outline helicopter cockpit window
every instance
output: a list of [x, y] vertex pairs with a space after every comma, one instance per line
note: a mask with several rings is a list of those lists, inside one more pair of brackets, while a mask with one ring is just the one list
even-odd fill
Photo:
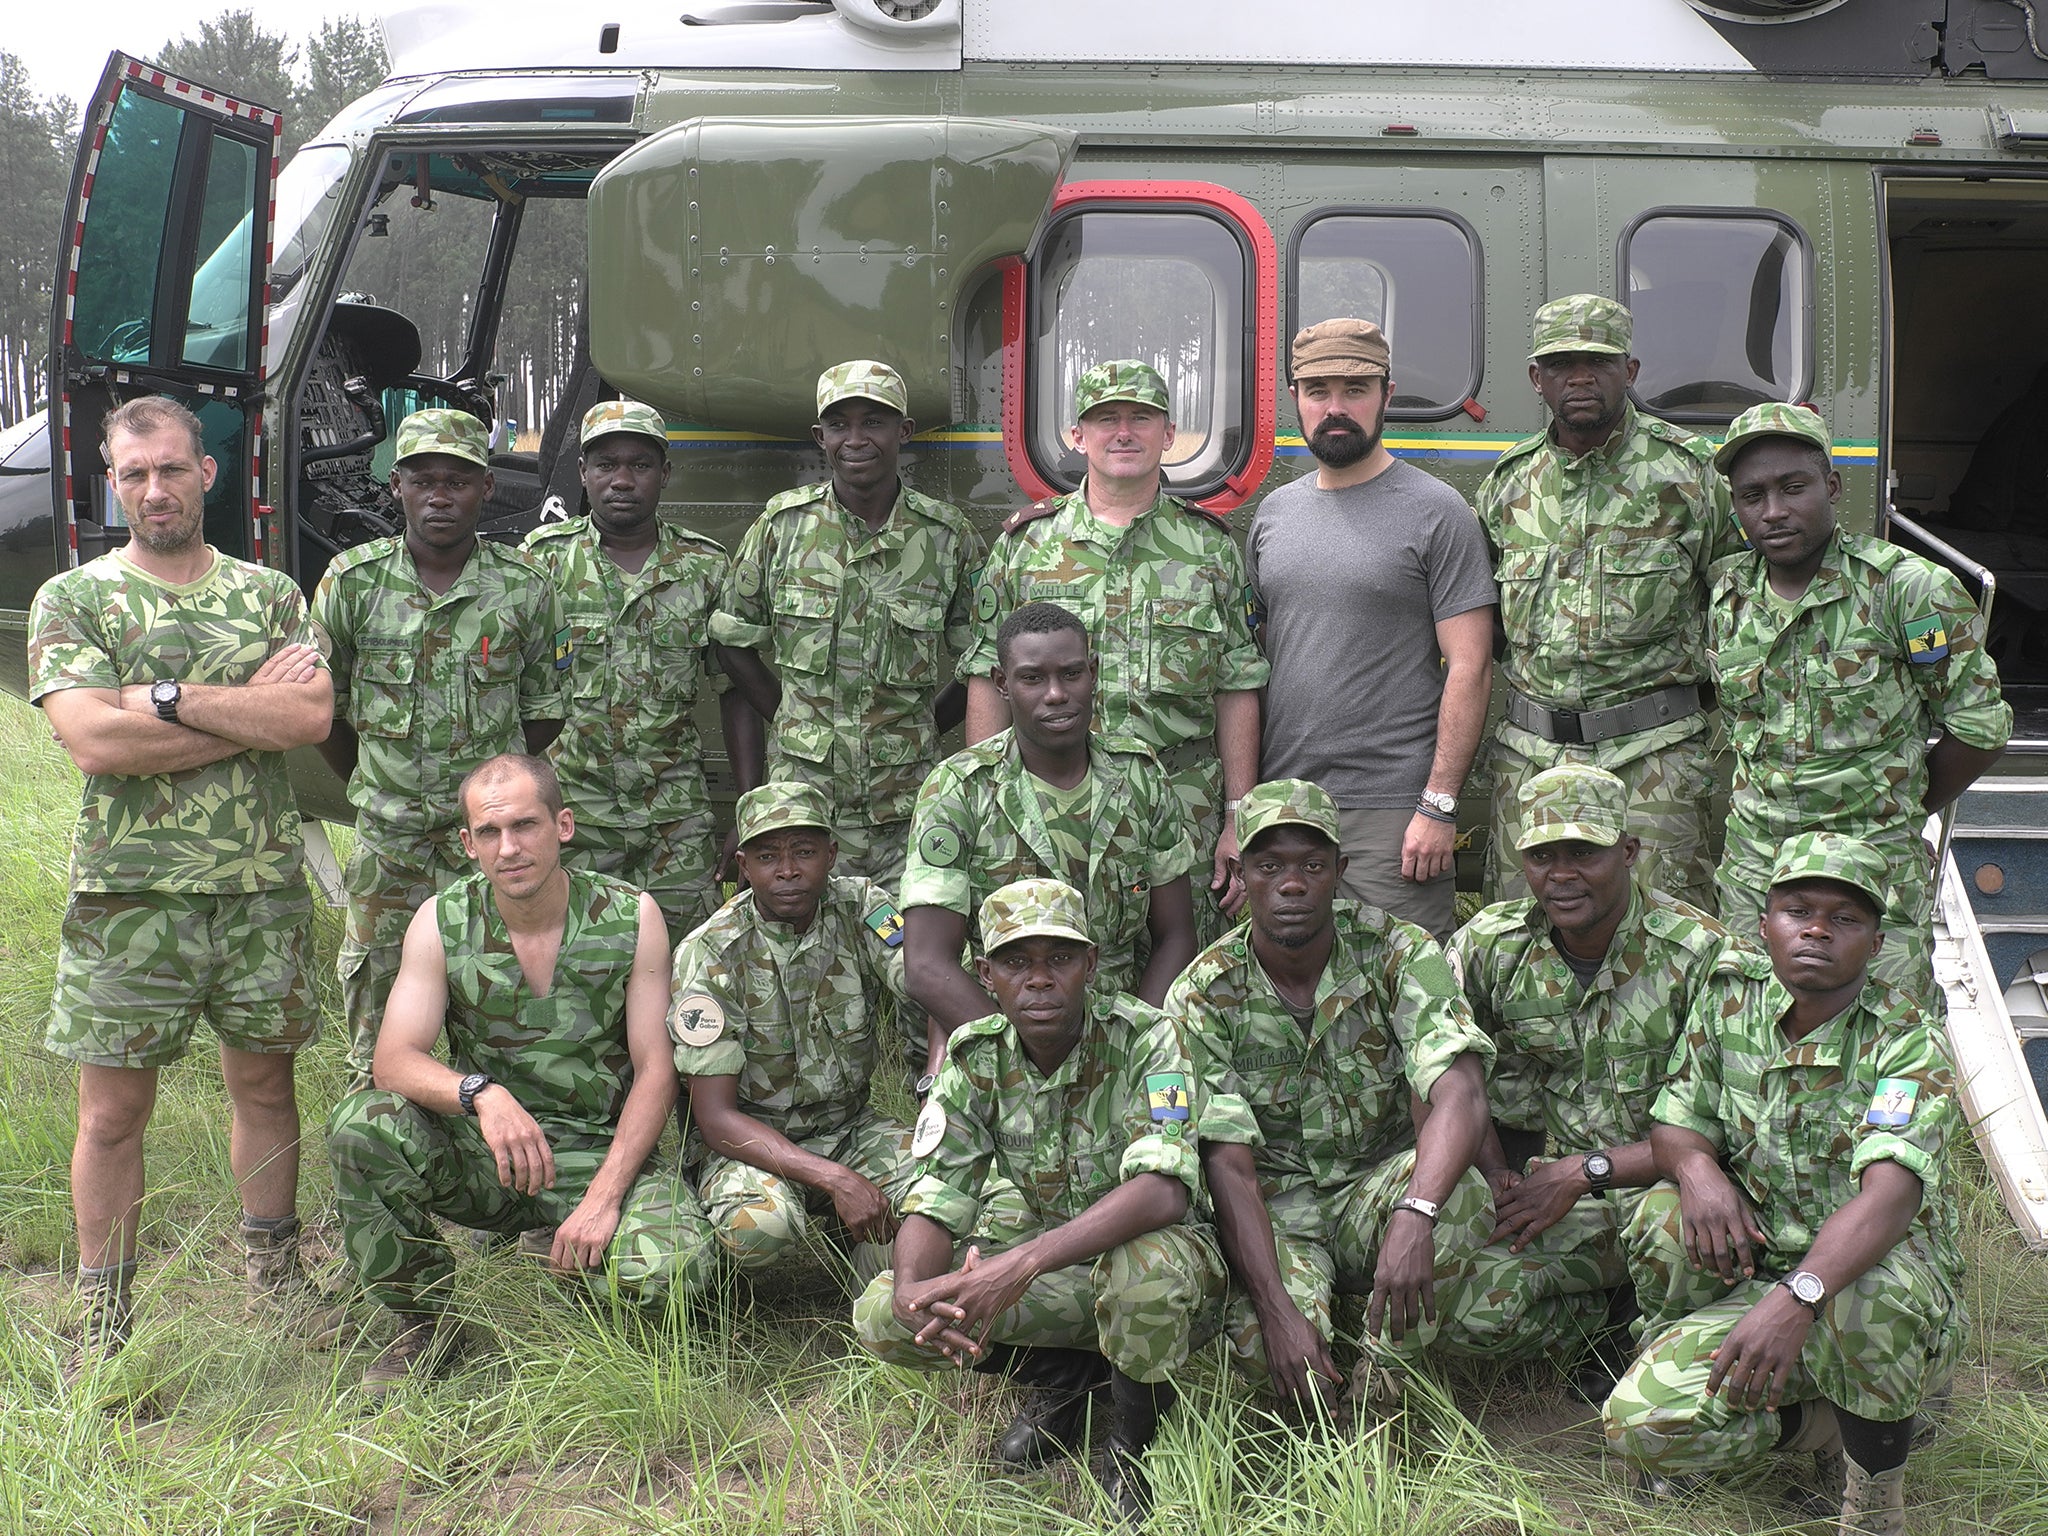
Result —
[[395, 155], [357, 236], [341, 290], [351, 298], [405, 315], [420, 331], [422, 351], [417, 371], [432, 378], [453, 379], [467, 360], [469, 337], [492, 229], [501, 209], [500, 200], [485, 187], [451, 186], [438, 157]]
[[1056, 220], [1033, 267], [1028, 437], [1032, 462], [1049, 483], [1068, 490], [1080, 485], [1086, 464], [1068, 437], [1076, 383], [1087, 368], [1099, 362], [1135, 357], [1157, 368], [1167, 384], [1177, 433], [1163, 468], [1174, 494], [1199, 497], [1214, 492], [1248, 460], [1252, 361], [1249, 344], [1255, 267], [1242, 232], [1216, 213], [1169, 205], [1139, 208], [1089, 207]]
[[1444, 211], [1408, 209], [1342, 209], [1319, 213], [1298, 227], [1293, 237], [1289, 273], [1290, 314], [1287, 334], [1327, 318], [1352, 317], [1372, 320], [1386, 332], [1393, 352], [1395, 393], [1387, 410], [1391, 418], [1421, 420], [1449, 417], [1478, 392], [1483, 359], [1482, 258], [1478, 235], [1462, 220]]
[[1803, 400], [1813, 378], [1813, 253], [1803, 231], [1792, 221], [1765, 209], [1651, 209], [1625, 230], [1619, 243], [1616, 269], [1634, 320], [1633, 350], [1641, 365], [1634, 392], [1638, 404], [1658, 415], [1688, 421], [1723, 422], [1756, 403]]

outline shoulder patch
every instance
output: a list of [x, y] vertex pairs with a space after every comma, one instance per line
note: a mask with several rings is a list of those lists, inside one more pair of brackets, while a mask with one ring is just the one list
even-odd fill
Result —
[[865, 916], [865, 924], [885, 946], [893, 948], [900, 947], [903, 941], [903, 919], [894, 904], [885, 899]]
[[1682, 449], [1697, 459], [1711, 461], [1715, 451], [1715, 445], [1704, 436], [1657, 417], [1644, 415], [1639, 418], [1648, 434]]
[[936, 1099], [928, 1097], [915, 1122], [910, 1150], [914, 1157], [923, 1158], [935, 1151], [944, 1139], [948, 1124], [945, 1112]]
[[1148, 1074], [1145, 1081], [1150, 1118], [1155, 1122], [1184, 1121], [1190, 1118], [1188, 1083], [1186, 1074], [1176, 1071]]
[[1909, 1079], [1887, 1079], [1879, 1080], [1864, 1119], [1868, 1125], [1893, 1127], [1906, 1125], [1912, 1119], [1919, 1089], [1919, 1082]]
[[334, 557], [328, 568], [328, 574], [338, 574], [355, 569], [387, 555], [401, 542], [400, 536], [393, 535], [379, 538], [343, 551]]
[[1538, 433], [1515, 442], [1502, 451], [1489, 471], [1490, 474], [1514, 460], [1528, 455], [1547, 442], [1547, 434]]
[[918, 842], [918, 853], [927, 863], [940, 868], [949, 868], [959, 863], [964, 851], [961, 835], [953, 828], [945, 825], [936, 825], [926, 829], [920, 836]]
[[1907, 621], [1904, 627], [1907, 643], [1907, 658], [1910, 663], [1926, 665], [1945, 659], [1949, 653], [1949, 643], [1944, 620], [1940, 614], [1932, 612]]
[[583, 532], [589, 525], [588, 517], [576, 517], [560, 521], [541, 523], [527, 533], [520, 547], [527, 549], [544, 542], [557, 542], [571, 538]]
[[971, 582], [974, 593], [974, 613], [977, 620], [984, 624], [992, 622], [997, 616], [1000, 599], [988, 577], [988, 562], [985, 562], [972, 573]]
[[709, 1046], [721, 1037], [726, 1021], [722, 1008], [710, 995], [701, 992], [687, 994], [675, 1001], [670, 1014], [671, 1034], [679, 1044], [688, 1047]]
[[575, 653], [573, 626], [564, 626], [554, 635], [553, 664], [556, 670], [566, 670], [571, 664]]

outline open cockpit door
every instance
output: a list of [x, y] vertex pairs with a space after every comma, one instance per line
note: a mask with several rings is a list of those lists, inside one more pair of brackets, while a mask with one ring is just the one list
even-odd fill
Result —
[[205, 536], [217, 549], [260, 560], [264, 538], [257, 504], [262, 458], [260, 396], [264, 373], [265, 314], [280, 113], [173, 77], [151, 65], [114, 53], [86, 115], [62, 229], [51, 336], [49, 406], [59, 563], [79, 563], [127, 540], [126, 522], [106, 486], [99, 421], [109, 409], [140, 394], [166, 393], [196, 411], [219, 471], [206, 503]]

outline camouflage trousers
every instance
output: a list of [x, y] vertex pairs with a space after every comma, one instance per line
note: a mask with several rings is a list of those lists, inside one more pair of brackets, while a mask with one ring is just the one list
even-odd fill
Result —
[[[786, 1180], [748, 1163], [709, 1153], [696, 1170], [698, 1197], [719, 1244], [736, 1267], [744, 1271], [765, 1270], [794, 1257], [810, 1238], [813, 1217], [822, 1218], [835, 1239], [845, 1236], [828, 1195]], [[911, 1133], [903, 1127], [867, 1114], [838, 1132], [799, 1140], [802, 1149], [851, 1169], [876, 1184], [895, 1208], [913, 1181], [914, 1165], [909, 1153]], [[855, 1270], [864, 1283], [887, 1262], [885, 1250], [874, 1244], [855, 1244]]]
[[1621, 1224], [1637, 1191], [1627, 1190], [1608, 1197], [1584, 1196], [1516, 1255], [1505, 1241], [1487, 1244], [1474, 1258], [1472, 1273], [1442, 1331], [1441, 1344], [1452, 1353], [1497, 1360], [1553, 1359], [1565, 1363], [1577, 1357], [1604, 1326], [1609, 1306], [1606, 1293], [1627, 1283], [1628, 1271], [1621, 1245]]
[[579, 820], [562, 860], [565, 866], [613, 876], [654, 896], [667, 926], [671, 948], [716, 912], [724, 899], [714, 874], [718, 851], [714, 816], [708, 809], [679, 819], [639, 828], [601, 826]]
[[[1159, 754], [1170, 785], [1185, 817], [1185, 826], [1194, 848], [1194, 861], [1189, 872], [1198, 951], [1219, 939], [1240, 921], [1224, 915], [1209, 885], [1213, 877], [1215, 848], [1222, 831], [1223, 773], [1213, 739], [1200, 737]], [[1140, 940], [1140, 957], [1149, 954], [1149, 940]]]
[[874, 825], [844, 820], [834, 828], [834, 839], [838, 848], [838, 858], [834, 870], [836, 874], [866, 878], [883, 887], [893, 898], [901, 888], [911, 823], [906, 820]]
[[1714, 869], [1710, 854], [1714, 784], [1712, 731], [1704, 729], [1680, 742], [1624, 759], [1630, 737], [1585, 746], [1553, 743], [1502, 721], [1487, 754], [1491, 806], [1484, 882], [1489, 902], [1529, 896], [1515, 847], [1520, 825], [1519, 786], [1540, 771], [1569, 762], [1597, 766], [1620, 777], [1628, 790], [1628, 830], [1642, 840], [1635, 876], [1645, 887], [1658, 888], [1711, 914], [1715, 909]]
[[[1931, 853], [1915, 826], [1898, 835], [1863, 839], [1887, 858], [1889, 897], [1882, 921], [1883, 947], [1870, 963], [1870, 973], [1894, 984], [1938, 1018], [1946, 1017], [1945, 994], [1934, 978], [1932, 962], [1933, 870]], [[1726, 847], [1718, 874], [1721, 920], [1729, 930], [1745, 940], [1755, 942], [1779, 842], [1750, 830], [1730, 815]]]
[[[366, 1089], [342, 1097], [329, 1116], [328, 1141], [343, 1248], [370, 1299], [398, 1311], [439, 1311], [453, 1274], [453, 1258], [433, 1219], [438, 1216], [464, 1227], [507, 1234], [558, 1225], [571, 1215], [603, 1162], [606, 1148], [553, 1147], [557, 1183], [536, 1195], [526, 1196], [500, 1184], [493, 1157], [474, 1119], [433, 1115], [393, 1092]], [[592, 1281], [647, 1305], [701, 1291], [713, 1273], [715, 1251], [710, 1228], [680, 1172], [649, 1165], [629, 1188], [602, 1274], [592, 1273]]]
[[[1416, 1161], [1412, 1151], [1393, 1157], [1347, 1191], [1325, 1193], [1306, 1185], [1266, 1194], [1281, 1277], [1289, 1297], [1324, 1340], [1350, 1339], [1388, 1359], [1418, 1365], [1456, 1310], [1476, 1254], [1486, 1243], [1495, 1224], [1491, 1194], [1483, 1176], [1469, 1168], [1454, 1187], [1434, 1226], [1434, 1322], [1426, 1317], [1397, 1341], [1384, 1332], [1375, 1345], [1365, 1338], [1365, 1302], [1373, 1288], [1382, 1239], [1395, 1202], [1404, 1195]], [[1246, 1379], [1263, 1390], [1269, 1381], [1262, 1329], [1248, 1292], [1233, 1284], [1225, 1310], [1224, 1329], [1233, 1363]]]
[[[1011, 1308], [994, 1320], [990, 1340], [1018, 1346], [1050, 1346], [1098, 1350], [1113, 1366], [1137, 1380], [1156, 1383], [1175, 1380], [1191, 1353], [1213, 1338], [1228, 1276], [1214, 1231], [1204, 1224], [1178, 1223], [1145, 1233], [1091, 1261], [1041, 1275]], [[917, 1369], [935, 1369], [950, 1363], [936, 1350], [917, 1345], [893, 1314], [894, 1271], [879, 1273], [854, 1304], [854, 1326], [859, 1343], [889, 1363]]]
[[[1746, 1314], [1777, 1284], [1775, 1275], [1729, 1283], [1690, 1266], [1684, 1252], [1676, 1186], [1659, 1183], [1643, 1199], [1626, 1227], [1624, 1242], [1645, 1316], [1645, 1345], [1602, 1409], [1609, 1446], [1633, 1463], [1666, 1474], [1727, 1470], [1765, 1456], [1780, 1442], [1779, 1413], [1734, 1409], [1723, 1392], [1710, 1397], [1704, 1391], [1714, 1352]], [[1807, 1338], [1782, 1401], [1798, 1403], [1824, 1399], [1861, 1418], [1893, 1423], [1914, 1414], [1924, 1395], [1948, 1381], [1967, 1332], [1967, 1317], [1954, 1286], [1910, 1237], [1832, 1298]], [[1776, 1267], [1796, 1268], [1796, 1255]]]
[[399, 848], [381, 849], [360, 829], [344, 875], [346, 910], [344, 932], [336, 960], [349, 1032], [349, 1063], [355, 1070], [354, 1088], [367, 1087], [377, 1035], [388, 995], [399, 969], [406, 930], [419, 907], [472, 870], [467, 860], [459, 860], [440, 842], [409, 843]]

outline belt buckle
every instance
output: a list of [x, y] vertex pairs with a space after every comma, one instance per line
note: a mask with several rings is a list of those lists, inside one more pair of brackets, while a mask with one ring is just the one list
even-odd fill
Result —
[[1584, 745], [1584, 738], [1579, 711], [1551, 708], [1548, 712], [1551, 722], [1554, 740], [1557, 744]]

